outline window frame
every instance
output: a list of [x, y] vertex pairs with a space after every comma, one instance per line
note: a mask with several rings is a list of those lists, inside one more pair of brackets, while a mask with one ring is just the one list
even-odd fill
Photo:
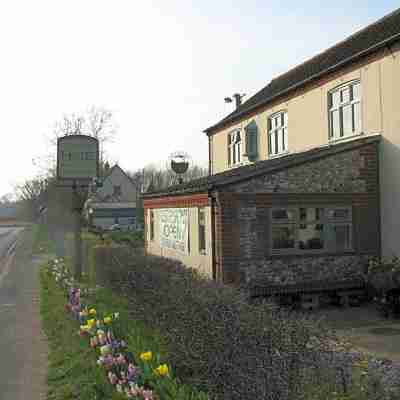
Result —
[[[243, 133], [241, 129], [236, 129], [228, 133], [227, 141], [228, 159], [228, 167], [236, 166], [242, 164], [243, 160]], [[240, 137], [239, 141], [236, 140], [238, 134]]]
[[[289, 153], [288, 146], [288, 110], [284, 109], [274, 113], [268, 116], [267, 127], [268, 156], [270, 158], [283, 155]], [[278, 117], [279, 115], [281, 120], [282, 125], [274, 126], [273, 128], [273, 120]], [[281, 145], [282, 149], [283, 150], [279, 151], [279, 140], [282, 141]], [[272, 136], [274, 134], [275, 143], [272, 147]], [[279, 136], [279, 131], [282, 130], [281, 138]], [[274, 153], [272, 150], [273, 146], [276, 151]]]
[[[198, 249], [200, 254], [205, 255], [206, 253], [206, 208], [204, 207], [198, 207], [198, 211], [197, 215], [198, 219]], [[201, 226], [200, 221], [200, 214], [203, 213], [203, 223]], [[199, 239], [203, 236], [203, 242]], [[203, 229], [203, 233], [201, 236], [201, 229]], [[202, 246], [203, 243], [203, 248]]]
[[[270, 209], [270, 227], [269, 231], [270, 237], [269, 244], [269, 248], [271, 256], [287, 255], [304, 256], [318, 254], [340, 254], [355, 253], [355, 242], [354, 235], [355, 229], [353, 215], [353, 205], [338, 205], [330, 204], [326, 205], [318, 204], [311, 204], [309, 205], [294, 205], [272, 206]], [[324, 236], [324, 244], [322, 249], [300, 249], [299, 246], [300, 241], [299, 237], [299, 233], [306, 225], [322, 225], [323, 234], [326, 235], [330, 227], [341, 226], [350, 226], [349, 248], [345, 249], [331, 249], [328, 236]], [[294, 248], [278, 249], [273, 249], [273, 228], [278, 226], [286, 227], [288, 226], [293, 227], [295, 232], [295, 243]], [[317, 220], [302, 220], [300, 217], [300, 209], [307, 208], [323, 209], [323, 215]], [[272, 214], [274, 210], [295, 210], [294, 216], [291, 220], [283, 218], [275, 222]], [[340, 210], [345, 209], [349, 211], [348, 216], [344, 218], [335, 218], [328, 215], [328, 210]]]
[[[327, 96], [328, 122], [328, 138], [330, 142], [341, 140], [361, 135], [362, 133], [362, 89], [361, 80], [355, 79], [339, 85], [328, 91]], [[345, 134], [343, 120], [343, 108], [347, 106], [351, 106], [352, 134]], [[339, 117], [339, 136], [334, 136], [333, 125], [333, 118], [332, 116], [334, 111], [338, 111]], [[354, 104], [359, 104], [359, 126], [357, 131], [356, 127], [354, 108]], [[333, 106], [333, 102], [332, 99], [334, 94], [339, 92], [340, 99], [338, 106]], [[349, 89], [349, 101], [342, 101], [342, 93], [345, 89]], [[359, 98], [355, 100], [354, 98], [353, 89], [355, 85], [359, 85]]]

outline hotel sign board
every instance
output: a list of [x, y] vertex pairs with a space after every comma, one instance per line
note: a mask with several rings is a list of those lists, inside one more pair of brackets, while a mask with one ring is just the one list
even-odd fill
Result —
[[86, 135], [68, 135], [59, 138], [57, 141], [57, 179], [60, 180], [83, 181], [89, 181], [98, 176], [99, 152], [99, 144], [97, 139]]
[[168, 208], [158, 210], [160, 226], [160, 243], [161, 247], [167, 248], [178, 251], [185, 254], [189, 254], [189, 208]]

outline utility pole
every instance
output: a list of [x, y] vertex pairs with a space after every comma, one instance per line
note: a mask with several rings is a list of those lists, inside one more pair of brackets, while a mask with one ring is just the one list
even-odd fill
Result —
[[82, 275], [82, 239], [81, 235], [82, 227], [81, 219], [82, 207], [82, 201], [79, 195], [76, 181], [74, 180], [72, 185], [73, 193], [73, 208], [75, 216], [74, 233], [75, 256], [74, 259], [74, 277], [76, 280], [80, 280]]

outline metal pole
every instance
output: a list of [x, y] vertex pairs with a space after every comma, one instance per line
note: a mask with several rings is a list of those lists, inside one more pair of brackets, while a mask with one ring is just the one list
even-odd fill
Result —
[[74, 181], [72, 186], [73, 190], [73, 199], [75, 216], [74, 233], [75, 253], [74, 264], [74, 276], [76, 280], [80, 280], [82, 273], [82, 251], [81, 228], [81, 208], [79, 195], [78, 193], [76, 181]]

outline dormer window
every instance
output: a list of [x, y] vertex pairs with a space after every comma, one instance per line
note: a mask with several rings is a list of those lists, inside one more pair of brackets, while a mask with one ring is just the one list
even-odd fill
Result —
[[268, 118], [268, 148], [269, 156], [273, 156], [283, 154], [288, 151], [288, 115], [287, 111], [282, 111], [275, 114]]
[[361, 132], [361, 86], [359, 81], [354, 81], [333, 90], [328, 94], [329, 114], [329, 140], [335, 140], [362, 133]]
[[240, 129], [235, 131], [231, 132], [228, 135], [228, 166], [232, 166], [240, 163], [241, 162], [242, 154], [242, 141]]

